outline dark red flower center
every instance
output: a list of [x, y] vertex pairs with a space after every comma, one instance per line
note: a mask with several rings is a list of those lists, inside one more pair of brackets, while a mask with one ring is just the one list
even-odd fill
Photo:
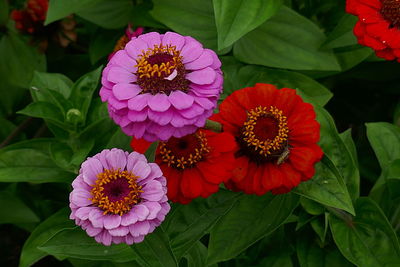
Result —
[[240, 131], [240, 135], [237, 140], [240, 146], [239, 155], [246, 155], [253, 161], [257, 163], [263, 163], [269, 161], [276, 161], [279, 165], [285, 160], [288, 154], [288, 136], [289, 130], [287, 124], [287, 118], [284, 116], [282, 111], [273, 106], [267, 107], [262, 107], [260, 106], [247, 112], [247, 119]]
[[150, 48], [137, 58], [137, 70], [136, 74], [138, 78], [136, 83], [141, 87], [144, 93], [148, 92], [152, 94], [156, 94], [162, 92], [168, 95], [173, 91], [178, 90], [186, 92], [188, 89], [190, 83], [185, 77], [187, 72], [181, 60], [180, 52], [175, 49], [175, 46], [162, 46], [156, 45], [152, 48]]
[[396, 27], [400, 29], [400, 0], [382, 0], [382, 6], [380, 12], [384, 19], [390, 23], [390, 28]]
[[204, 133], [198, 131], [198, 133], [185, 136], [181, 138], [177, 138], [173, 137], [166, 142], [160, 142], [159, 149], [162, 161], [175, 168], [182, 170], [186, 168], [194, 167], [196, 163], [202, 160], [206, 154], [210, 152], [210, 149], [207, 144], [207, 140]]
[[92, 197], [91, 199], [92, 203], [103, 210], [105, 215], [106, 213], [122, 215], [130, 210], [132, 206], [140, 202], [140, 193], [144, 191], [141, 190], [142, 187], [137, 184], [136, 181], [138, 177], [127, 171], [113, 170], [106, 170], [99, 174], [98, 173], [96, 182], [91, 191]]

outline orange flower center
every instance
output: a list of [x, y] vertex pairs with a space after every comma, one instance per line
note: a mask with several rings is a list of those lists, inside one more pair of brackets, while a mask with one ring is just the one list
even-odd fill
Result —
[[239, 139], [239, 143], [242, 148], [240, 152], [248, 156], [256, 162], [262, 162], [274, 160], [277, 160], [279, 164], [287, 158], [281, 158], [281, 156], [287, 157], [288, 145], [288, 137], [289, 129], [287, 125], [287, 118], [283, 114], [283, 112], [274, 106], [266, 107], [259, 106], [247, 112], [247, 120], [241, 129], [241, 134]]
[[137, 83], [143, 90], [143, 92], [148, 92], [154, 94], [161, 92], [166, 93], [168, 96], [170, 92], [177, 90], [186, 91], [188, 90], [189, 81], [185, 79], [186, 71], [181, 60], [180, 52], [176, 50], [175, 46], [154, 45], [154, 48], [149, 48], [140, 55], [137, 60], [137, 73], [136, 71], [137, 79]]
[[103, 210], [105, 214], [117, 214], [122, 215], [126, 213], [136, 204], [140, 202], [140, 193], [144, 191], [141, 190], [142, 187], [137, 184], [136, 181], [138, 177], [134, 176], [131, 172], [118, 170], [111, 170], [105, 169], [102, 173], [98, 174], [96, 182], [91, 191], [93, 197], [90, 199], [92, 203]]
[[159, 149], [161, 156], [161, 160], [171, 166], [178, 169], [182, 170], [186, 168], [194, 167], [197, 162], [201, 161], [206, 154], [210, 152], [210, 148], [208, 147], [207, 140], [204, 133], [198, 131], [198, 133], [185, 136], [181, 138], [176, 138], [172, 137], [166, 142], [160, 142]]
[[390, 28], [396, 27], [400, 29], [400, 0], [382, 0], [382, 6], [380, 12], [384, 19], [390, 23]]

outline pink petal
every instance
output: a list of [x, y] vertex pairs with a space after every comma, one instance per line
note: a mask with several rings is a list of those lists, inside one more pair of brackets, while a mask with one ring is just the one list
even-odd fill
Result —
[[128, 105], [127, 101], [123, 100], [119, 100], [117, 99], [112, 95], [111, 95], [108, 100], [108, 104], [113, 108], [116, 110], [120, 110], [126, 108]]
[[147, 162], [141, 161], [137, 161], [135, 165], [132, 168], [132, 172], [134, 175], [139, 177], [138, 180], [139, 181], [142, 179], [146, 178], [150, 173], [151, 171], [151, 169]]
[[102, 103], [103, 102], [106, 102], [110, 96], [112, 92], [112, 90], [108, 89], [109, 88], [102, 86], [104, 87], [101, 87], [99, 94], [101, 98]]
[[209, 84], [213, 83], [216, 78], [216, 71], [209, 67], [203, 69], [189, 73], [186, 76], [187, 79], [196, 84], [204, 85], [205, 84]]
[[150, 225], [148, 221], [141, 221], [143, 222], [138, 222], [133, 225], [130, 225], [129, 228], [130, 232], [133, 237], [137, 237], [139, 236], [148, 234], [150, 227]]
[[112, 91], [115, 97], [119, 100], [126, 100], [130, 99], [135, 96], [139, 94], [142, 90], [141, 89], [138, 85], [134, 84], [122, 83], [118, 83], [114, 85]]
[[195, 102], [202, 106], [203, 108], [208, 110], [209, 109], [214, 109], [214, 108], [216, 104], [216, 101], [215, 103], [211, 101], [207, 98], [203, 97], [194, 97]]
[[128, 114], [128, 119], [133, 122], [141, 122], [146, 120], [147, 118], [147, 113], [148, 115], [147, 109], [143, 109], [145, 110], [139, 111], [130, 110]]
[[190, 70], [197, 70], [202, 69], [209, 66], [213, 64], [214, 60], [212, 53], [216, 54], [215, 53], [208, 49], [205, 49], [201, 55], [195, 60], [186, 64], [185, 65], [185, 69]]
[[126, 156], [124, 151], [120, 149], [112, 149], [106, 156], [107, 161], [110, 167], [111, 166], [114, 170], [119, 169], [124, 170], [127, 162]]
[[94, 185], [96, 180], [97, 180], [97, 175], [103, 172], [103, 167], [101, 163], [98, 159], [93, 158], [89, 158], [84, 162], [82, 164], [82, 168], [81, 166], [83, 180], [90, 186]]
[[188, 119], [191, 119], [196, 117], [204, 113], [204, 108], [203, 108], [199, 105], [196, 103], [194, 103], [190, 108], [182, 110], [180, 110], [179, 114]]
[[121, 67], [113, 65], [110, 69], [108, 73], [107, 79], [112, 82], [117, 83], [129, 83], [136, 82], [137, 78], [135, 74], [128, 71]]
[[144, 53], [148, 48], [149, 47], [146, 42], [142, 40], [137, 38], [134, 38], [129, 41], [125, 47], [125, 49], [127, 52], [127, 54], [135, 60], [138, 59], [138, 56]]
[[160, 125], [163, 126], [169, 123], [170, 123], [171, 120], [174, 112], [170, 110], [168, 110], [164, 112], [157, 112], [150, 110], [148, 112], [148, 116], [151, 120]]
[[170, 101], [168, 100], [168, 96], [163, 93], [156, 93], [158, 94], [154, 95], [149, 99], [148, 104], [151, 109], [155, 111], [162, 112], [168, 110], [171, 105]]
[[160, 46], [161, 44], [161, 38], [159, 33], [155, 32], [151, 32], [149, 33], [143, 34], [139, 36], [138, 35], [138, 39], [140, 39], [146, 42], [147, 43], [149, 48], [153, 48], [156, 45]]
[[120, 227], [121, 220], [121, 216], [117, 215], [111, 215], [107, 214], [109, 215], [104, 215], [104, 220], [103, 218], [104, 226], [107, 229], [113, 229], [118, 227], [119, 225]]
[[121, 237], [127, 235], [129, 232], [129, 227], [120, 226], [114, 229], [110, 229], [108, 232], [113, 236], [117, 237]]
[[135, 237], [133, 238], [134, 242], [135, 243], [139, 243], [143, 241], [144, 239], [144, 235], [139, 235], [141, 236]]
[[130, 72], [135, 73], [137, 69], [135, 66], [137, 64], [136, 61], [129, 56], [128, 55], [125, 50], [118, 50], [113, 56], [110, 61], [110, 63], [112, 63], [125, 69]]
[[137, 222], [138, 221], [138, 217], [137, 216], [134, 212], [135, 211], [131, 210], [130, 211], [122, 216], [121, 221], [121, 225], [124, 226], [128, 226]]
[[148, 106], [148, 101], [151, 99], [152, 95], [145, 93], [146, 94], [141, 94], [136, 96], [132, 98], [128, 101], [128, 105], [129, 109], [137, 111], [141, 111], [142, 110], [147, 106]]
[[[213, 58], [213, 63], [210, 67], [214, 69], [218, 69], [222, 67], [220, 66], [222, 65], [220, 60], [219, 59], [217, 55], [214, 51], [210, 50], [211, 54]], [[208, 50], [210, 49], [205, 49]]]
[[176, 33], [172, 32], [166, 32], [163, 37], [162, 42], [163, 45], [168, 45], [175, 46], [176, 50], [181, 50], [181, 49], [185, 43], [185, 38], [182, 36]]
[[176, 90], [171, 93], [168, 98], [169, 98], [169, 102], [177, 109], [180, 110], [188, 108], [192, 105], [194, 100], [193, 97], [179, 90]]
[[138, 221], [142, 221], [146, 219], [150, 212], [148, 208], [144, 205], [142, 204], [138, 204], [134, 206], [133, 205], [132, 212], [137, 216], [138, 220]]
[[96, 228], [89, 225], [86, 229], [87, 234], [91, 237], [93, 237], [99, 234], [103, 229], [104, 228]]
[[89, 216], [90, 211], [94, 208], [92, 207], [81, 207], [76, 210], [75, 215], [76, 217], [82, 220], [86, 220], [90, 217]]
[[93, 201], [89, 200], [92, 196], [90, 192], [83, 189], [74, 189], [71, 193], [70, 197], [72, 202], [76, 205], [80, 207], [88, 206], [92, 204], [92, 202]]
[[144, 191], [141, 195], [141, 197], [149, 201], [158, 201], [163, 197], [164, 193], [161, 183], [158, 182], [158, 181], [152, 180], [154, 181], [150, 181], [143, 187], [143, 191]]
[[99, 228], [103, 228], [104, 227], [104, 223], [103, 223], [105, 215], [103, 215], [103, 213], [100, 209], [96, 208], [91, 211], [90, 210], [89, 217], [89, 221], [92, 223], [93, 227]]
[[199, 42], [194, 40], [189, 42], [187, 38], [184, 46], [181, 51], [182, 61], [185, 64], [189, 62], [193, 61], [199, 57], [203, 52], [204, 50], [202, 46]]
[[148, 209], [150, 212], [147, 218], [147, 220], [151, 220], [156, 218], [158, 213], [161, 209], [161, 205], [157, 202], [155, 202], [148, 201], [143, 203]]
[[133, 152], [129, 154], [127, 160], [127, 165], [126, 167], [128, 171], [132, 172], [132, 170], [135, 165], [138, 161], [142, 161], [146, 163], [147, 163], [147, 160], [144, 155], [141, 154], [136, 152]]

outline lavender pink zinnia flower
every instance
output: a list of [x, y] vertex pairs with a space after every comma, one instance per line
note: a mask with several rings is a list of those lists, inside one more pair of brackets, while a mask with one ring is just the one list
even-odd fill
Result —
[[148, 162], [144, 156], [136, 152], [129, 153], [118, 149], [104, 150], [83, 162], [78, 177], [72, 182], [73, 190], [70, 195], [70, 207], [72, 211], [70, 217], [75, 223], [83, 228], [89, 236], [94, 237], [96, 241], [105, 245], [124, 243], [130, 244], [142, 242], [146, 234], [153, 232], [155, 228], [161, 224], [170, 208], [166, 194], [166, 180], [157, 164]]
[[108, 109], [111, 117], [120, 126], [125, 133], [136, 138], [143, 138], [148, 141], [167, 140], [172, 136], [179, 137], [195, 132], [198, 127], [203, 127], [207, 118], [211, 115], [221, 92], [223, 80], [221, 69], [221, 63], [216, 54], [211, 49], [206, 49], [197, 41], [191, 37], [169, 32], [162, 34], [151, 32], [131, 39], [123, 49], [115, 53], [103, 71], [100, 94], [102, 101], [108, 102]]

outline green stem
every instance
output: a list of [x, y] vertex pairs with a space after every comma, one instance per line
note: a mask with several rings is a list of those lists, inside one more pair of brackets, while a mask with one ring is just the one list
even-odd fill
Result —
[[222, 125], [219, 123], [214, 121], [208, 120], [207, 120], [205, 125], [204, 128], [208, 130], [212, 130], [211, 131], [219, 133], [222, 132]]

